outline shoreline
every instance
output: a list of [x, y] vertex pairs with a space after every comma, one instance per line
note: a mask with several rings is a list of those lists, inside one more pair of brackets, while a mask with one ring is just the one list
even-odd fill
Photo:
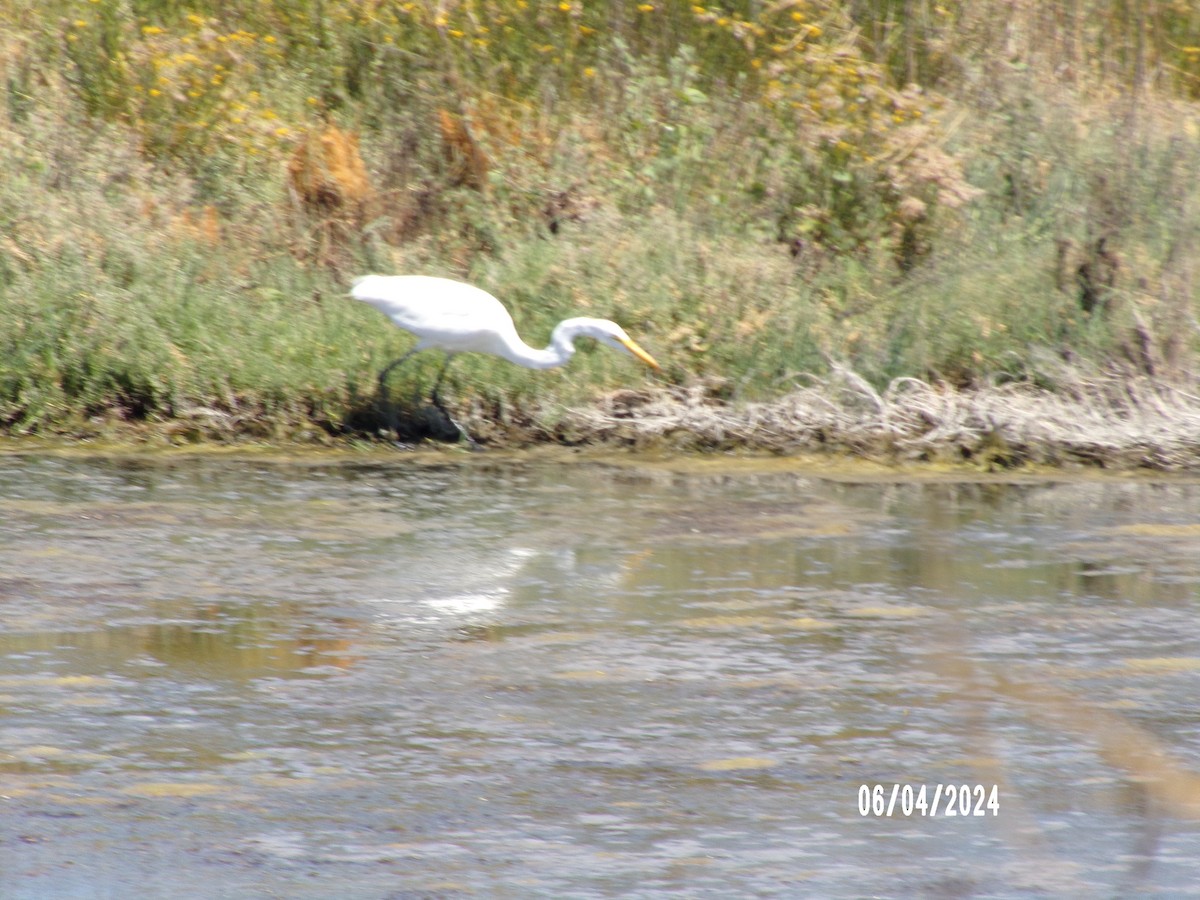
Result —
[[428, 440], [402, 445], [362, 430], [341, 432], [314, 422], [282, 426], [247, 419], [245, 427], [197, 428], [194, 415], [153, 422], [99, 421], [92, 432], [0, 436], [0, 454], [162, 455], [222, 455], [316, 461], [326, 456], [360, 459], [408, 459], [418, 463], [443, 464], [452, 459], [631, 459], [653, 464], [664, 459], [707, 461], [720, 465], [742, 460], [750, 468], [800, 467], [833, 472], [849, 467], [859, 475], [917, 475], [923, 472], [966, 475], [1200, 474], [1200, 394], [1176, 385], [1125, 379], [1074, 385], [1072, 391], [1053, 391], [1019, 383], [963, 390], [900, 378], [880, 393], [852, 372], [845, 370], [774, 400], [736, 402], [721, 398], [719, 381], [700, 382], [688, 387], [614, 390], [588, 405], [568, 408], [549, 423], [536, 411], [519, 410], [502, 423], [479, 408], [468, 408], [462, 419], [484, 447], [478, 454], [458, 444]]
[[637, 446], [662, 441], [682, 450], [740, 449], [768, 453], [830, 452], [892, 463], [913, 462], [963, 464], [989, 470], [1018, 470], [1027, 466], [1074, 467], [1172, 472], [1200, 471], [1200, 389], [1137, 377], [1074, 382], [1055, 391], [1020, 382], [964, 390], [935, 385], [912, 378], [897, 379], [880, 392], [852, 371], [844, 370], [775, 400], [731, 405], [715, 399], [702, 387], [660, 391], [618, 391], [593, 408], [571, 411], [571, 425], [590, 440], [626, 442]]

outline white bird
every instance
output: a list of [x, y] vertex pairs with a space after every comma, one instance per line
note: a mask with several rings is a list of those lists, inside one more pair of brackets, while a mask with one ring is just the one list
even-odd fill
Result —
[[[617, 324], [609, 320], [583, 317], [565, 319], [554, 328], [548, 347], [540, 350], [529, 346], [519, 337], [511, 316], [499, 300], [480, 288], [450, 279], [428, 276], [394, 276], [368, 275], [355, 280], [350, 294], [353, 298], [367, 303], [384, 313], [398, 326], [417, 336], [419, 341], [410, 351], [384, 368], [379, 376], [381, 387], [390, 371], [421, 350], [436, 348], [446, 351], [446, 359], [436, 379], [431, 398], [436, 406], [445, 413], [437, 392], [455, 354], [470, 351], [494, 354], [526, 368], [544, 369], [561, 365], [570, 360], [575, 351], [574, 340], [580, 337], [591, 337], [616, 349], [626, 351], [653, 368], [659, 368], [658, 363]], [[461, 433], [469, 438], [462, 426], [452, 420]]]

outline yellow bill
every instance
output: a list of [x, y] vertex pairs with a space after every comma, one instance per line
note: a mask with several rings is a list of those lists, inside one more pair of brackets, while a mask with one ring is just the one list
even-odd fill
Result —
[[621, 344], [631, 353], [646, 364], [655, 369], [659, 369], [660, 367], [653, 357], [632, 339], [627, 338], [619, 338]]

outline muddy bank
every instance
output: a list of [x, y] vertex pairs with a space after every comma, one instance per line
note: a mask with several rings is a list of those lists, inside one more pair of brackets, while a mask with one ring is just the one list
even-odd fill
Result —
[[728, 403], [703, 386], [648, 392], [630, 391], [613, 394], [591, 408], [571, 410], [565, 418], [569, 438], [586, 442], [622, 442], [644, 447], [662, 443], [681, 449], [744, 449], [786, 454], [823, 451], [889, 462], [919, 461], [972, 464], [988, 470], [1038, 465], [1181, 471], [1200, 468], [1200, 391], [1144, 380], [1117, 379], [1073, 384], [1068, 391], [1047, 391], [1023, 382], [962, 391], [913, 379], [896, 379], [882, 393], [848, 370], [769, 402]]
[[[1129, 378], [1076, 380], [1050, 391], [1026, 382], [963, 390], [910, 378], [897, 379], [881, 392], [847, 369], [770, 401], [745, 401], [732, 398], [728, 383], [714, 378], [689, 385], [615, 391], [585, 406], [553, 409], [470, 399], [450, 407], [481, 447], [492, 453], [554, 447], [633, 450], [643, 453], [742, 453], [858, 460], [887, 466], [932, 463], [989, 472], [1049, 467], [1176, 472], [1200, 472], [1200, 386]], [[460, 435], [443, 413], [433, 407], [397, 408], [374, 398], [337, 420], [280, 420], [262, 411], [189, 410], [164, 421], [128, 421], [118, 417], [98, 417], [64, 434], [11, 436], [10, 448], [61, 447], [65, 440], [118, 451], [133, 448], [315, 448], [391, 452], [396, 448], [453, 449]]]

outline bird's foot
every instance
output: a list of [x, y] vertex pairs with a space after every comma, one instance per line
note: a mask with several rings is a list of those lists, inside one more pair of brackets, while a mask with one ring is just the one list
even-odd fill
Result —
[[446, 409], [441, 397], [435, 394], [429, 399], [435, 409], [442, 413], [442, 417], [458, 434], [458, 440], [467, 444], [469, 450], [479, 450], [483, 449], [462, 423], [450, 415], [450, 410]]
[[481, 445], [476, 441], [467, 430], [445, 407], [437, 396], [433, 396], [432, 402], [448, 423], [458, 432], [459, 440], [466, 443], [471, 451], [477, 451], [483, 449]]
[[481, 451], [483, 448], [470, 434], [463, 425], [451, 416], [447, 415], [446, 417], [451, 424], [457, 429], [460, 438], [460, 442], [466, 442], [470, 451]]

